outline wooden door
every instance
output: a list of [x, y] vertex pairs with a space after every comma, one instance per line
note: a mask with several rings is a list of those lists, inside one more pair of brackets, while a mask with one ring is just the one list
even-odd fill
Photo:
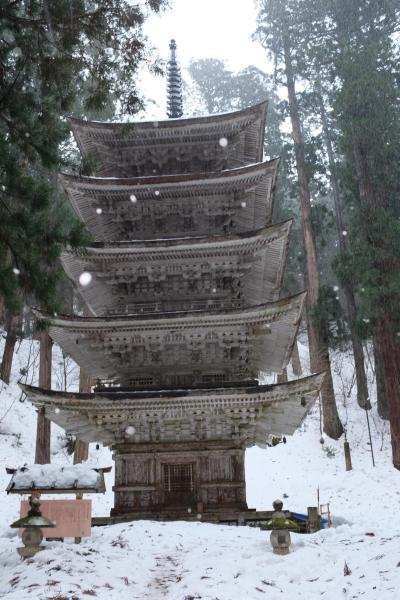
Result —
[[162, 465], [163, 475], [163, 479], [164, 501], [167, 506], [184, 506], [191, 507], [195, 502], [195, 467], [194, 463], [172, 464], [168, 463]]

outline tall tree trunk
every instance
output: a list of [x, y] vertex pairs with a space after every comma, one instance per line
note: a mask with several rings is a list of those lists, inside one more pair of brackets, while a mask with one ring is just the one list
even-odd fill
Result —
[[[80, 463], [88, 459], [89, 451], [89, 444], [81, 440], [77, 439], [76, 441], [74, 453], [74, 464]], [[90, 393], [91, 387], [92, 382], [90, 377], [80, 368], [79, 392], [84, 393]]]
[[283, 373], [279, 373], [277, 377], [277, 384], [281, 384], [287, 382], [288, 380], [287, 371], [286, 367], [282, 372]]
[[[5, 328], [7, 328], [7, 312], [6, 301], [5, 297], [1, 292], [0, 295], [0, 325], [5, 325]], [[7, 248], [5, 256], [3, 260], [3, 264], [2, 266], [6, 268], [10, 266], [12, 259], [11, 253], [9, 248]]]
[[379, 346], [377, 337], [374, 335], [373, 346], [374, 359], [375, 371], [375, 377], [377, 400], [377, 408], [379, 416], [385, 420], [389, 419], [389, 411], [388, 407], [383, 368], [382, 350]]
[[[382, 311], [376, 326], [377, 350], [381, 354], [384, 388], [386, 393], [391, 433], [392, 453], [393, 465], [400, 470], [400, 340], [391, 319], [392, 314], [398, 307], [393, 307], [389, 294], [386, 299], [382, 293]], [[369, 170], [367, 154], [361, 144], [354, 142], [353, 151], [355, 160], [360, 199], [363, 207], [363, 215], [368, 215], [368, 219], [377, 207], [385, 208], [385, 199], [375, 188]], [[371, 252], [376, 252], [384, 241], [375, 237], [369, 241], [371, 245]], [[375, 266], [377, 272], [394, 266], [377, 262]], [[369, 223], [365, 223], [364, 229], [367, 233]]]
[[81, 440], [77, 439], [75, 444], [74, 455], [73, 463], [76, 464], [82, 463], [88, 459], [89, 451], [89, 445], [88, 443]]
[[15, 346], [17, 338], [17, 332], [20, 321], [20, 315], [11, 315], [7, 318], [6, 325], [7, 334], [0, 369], [0, 377], [6, 384], [10, 384], [10, 378], [13, 358]]
[[66, 279], [62, 279], [59, 283], [57, 287], [57, 293], [60, 298], [61, 309], [64, 314], [74, 314], [74, 289], [72, 283]]
[[377, 335], [379, 341], [378, 344], [382, 356], [383, 378], [387, 394], [392, 448], [392, 455], [393, 465], [400, 470], [400, 344], [391, 324], [389, 319], [379, 323]]
[[[89, 451], [89, 444], [81, 440], [77, 439], [76, 442], [74, 454], [74, 464], [80, 463], [88, 459]], [[82, 369], [80, 369], [79, 388], [79, 393], [90, 393], [92, 384], [92, 378]], [[91, 316], [91, 312], [86, 304], [82, 298], [83, 306], [83, 313], [85, 317]]]
[[307, 269], [306, 273], [307, 291], [307, 320], [310, 354], [310, 362], [311, 370], [315, 372], [323, 370], [326, 374], [322, 385], [321, 394], [323, 414], [323, 428], [325, 433], [334, 439], [338, 439], [343, 434], [343, 428], [337, 410], [332, 379], [329, 351], [324, 341], [320, 325], [314, 317], [314, 311], [318, 302], [320, 284], [315, 241], [311, 218], [311, 211], [310, 196], [300, 118], [295, 89], [295, 82], [288, 36], [284, 36], [283, 43], [286, 79], [288, 91], [289, 107], [294, 143], [300, 194], [300, 203]]
[[[357, 388], [357, 401], [360, 407], [364, 409], [370, 409], [371, 405], [368, 398], [369, 396], [365, 369], [364, 354], [361, 340], [356, 330], [355, 325], [357, 311], [356, 302], [353, 290], [350, 285], [344, 285], [344, 292], [346, 304], [346, 310], [348, 318], [355, 365]], [[330, 177], [334, 201], [339, 248], [343, 251], [347, 248], [346, 239], [343, 233], [344, 229], [342, 205], [331, 136], [320, 84], [317, 80], [316, 88], [327, 153], [330, 173]]]
[[0, 326], [2, 326], [3, 322], [4, 324], [6, 319], [5, 310], [5, 302], [3, 294], [0, 293]]
[[292, 366], [293, 372], [295, 376], [300, 377], [302, 374], [302, 370], [299, 353], [298, 344], [297, 339], [294, 344], [291, 359]]
[[[46, 464], [50, 463], [50, 445], [51, 431], [50, 422], [45, 416], [45, 412], [43, 409], [39, 411], [37, 419], [37, 431], [35, 457], [35, 463], [40, 464]], [[47, 331], [40, 332], [40, 353], [39, 376], [39, 387], [45, 389], [51, 389], [52, 347], [52, 341]]]

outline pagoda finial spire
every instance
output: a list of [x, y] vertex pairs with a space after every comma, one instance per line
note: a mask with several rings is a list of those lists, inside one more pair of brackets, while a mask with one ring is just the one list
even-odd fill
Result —
[[183, 113], [182, 100], [182, 84], [180, 66], [176, 57], [176, 42], [172, 39], [169, 44], [170, 52], [169, 59], [167, 65], [167, 116], [170, 118], [177, 118], [181, 117]]

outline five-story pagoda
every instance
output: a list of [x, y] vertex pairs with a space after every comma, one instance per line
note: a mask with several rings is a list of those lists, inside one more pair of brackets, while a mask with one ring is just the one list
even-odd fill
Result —
[[[317, 394], [322, 380], [321, 374], [278, 385], [261, 385], [258, 378], [266, 373], [280, 373], [288, 363], [302, 314], [304, 293], [286, 299], [280, 296], [291, 222], [271, 224], [274, 192], [278, 160], [263, 162], [263, 145], [267, 102], [242, 111], [196, 118], [176, 118], [159, 122], [107, 123], [70, 119], [71, 126], [80, 151], [96, 165], [96, 177], [63, 176], [63, 183], [74, 209], [95, 240], [82, 254], [63, 253], [62, 264], [84, 299], [92, 316], [50, 316], [36, 313], [48, 322], [50, 336], [92, 377], [100, 382], [92, 393], [67, 393], [22, 386], [30, 400], [52, 420], [84, 442], [103, 442], [113, 448], [115, 463], [115, 502], [112, 514], [139, 518], [187, 514], [188, 510], [209, 514], [246, 510], [244, 456], [246, 447], [266, 444], [268, 434], [291, 434], [297, 428]], [[178, 65], [171, 60], [168, 115], [179, 115]], [[84, 271], [90, 273], [88, 285], [80, 285]]]

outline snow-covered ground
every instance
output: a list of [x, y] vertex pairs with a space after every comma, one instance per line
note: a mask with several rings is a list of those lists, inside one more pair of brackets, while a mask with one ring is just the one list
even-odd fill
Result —
[[[321, 445], [319, 411], [317, 405], [299, 431], [284, 444], [265, 450], [254, 448], [247, 451], [246, 470], [248, 506], [259, 509], [269, 509], [274, 498], [282, 498], [286, 508], [305, 513], [307, 506], [315, 505], [319, 487], [321, 502], [330, 503], [334, 527], [310, 535], [292, 534], [293, 543], [290, 555], [282, 557], [273, 555], [267, 533], [254, 528], [223, 526], [199, 523], [161, 523], [144, 521], [93, 529], [92, 537], [75, 546], [71, 541], [46, 543], [47, 548], [32, 560], [22, 562], [15, 550], [20, 544], [15, 531], [8, 526], [19, 514], [19, 497], [4, 494], [10, 477], [5, 474], [5, 466], [14, 467], [33, 462], [36, 421], [35, 411], [28, 402], [20, 402], [20, 391], [15, 382], [30, 362], [26, 381], [35, 383], [38, 367], [33, 361], [38, 348], [24, 341], [15, 357], [13, 368], [13, 384], [0, 386], [0, 597], [12, 600], [82, 600], [91, 596], [104, 600], [159, 600], [252, 600], [265, 598], [269, 600], [362, 598], [370, 600], [396, 600], [400, 593], [400, 474], [391, 467], [389, 425], [379, 419], [374, 408], [370, 415], [376, 466], [372, 466], [365, 413], [357, 407], [352, 382], [353, 368], [348, 356], [338, 353], [334, 358], [335, 380], [338, 402], [352, 452], [353, 471], [345, 472], [342, 441], [335, 442], [327, 438]], [[61, 353], [55, 351], [53, 387], [62, 387], [66, 372], [69, 389], [76, 389], [78, 373], [71, 362], [65, 365]], [[71, 461], [63, 432], [53, 425], [52, 462], [65, 464]], [[106, 475], [108, 493], [94, 497], [94, 512], [98, 515], [108, 514], [112, 501], [112, 474]], [[112, 465], [110, 451], [91, 445], [90, 463], [97, 466]], [[301, 346], [301, 355], [305, 362], [306, 348]]]

